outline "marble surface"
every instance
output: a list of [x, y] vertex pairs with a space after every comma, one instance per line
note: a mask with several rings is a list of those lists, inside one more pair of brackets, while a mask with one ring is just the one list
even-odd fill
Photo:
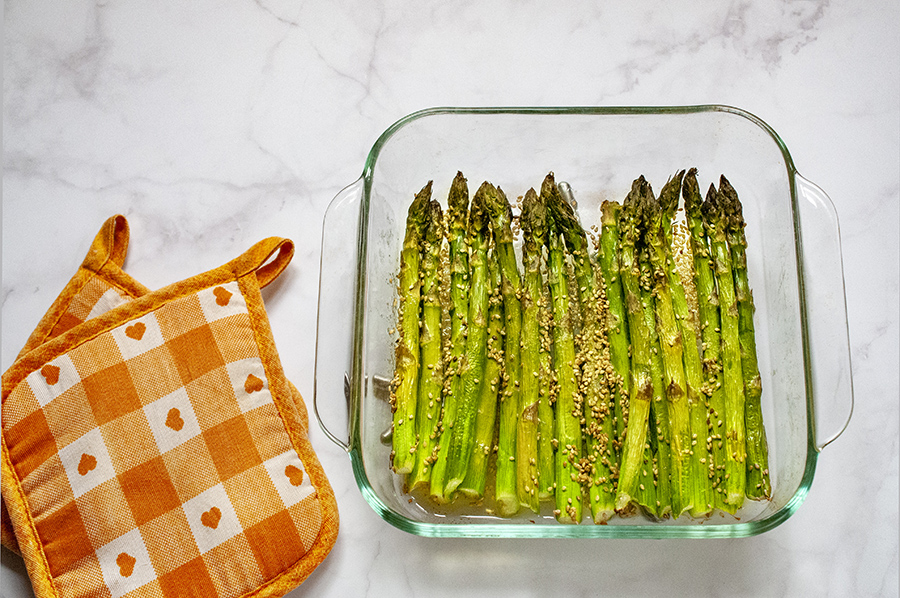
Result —
[[[780, 527], [752, 539], [704, 541], [606, 541], [442, 540], [414, 537], [385, 524], [365, 502], [354, 482], [348, 457], [314, 425], [310, 435], [338, 496], [342, 529], [332, 554], [292, 596], [683, 596], [897, 596], [898, 588], [898, 217], [900, 174], [900, 5], [892, 0], [670, 2], [639, 0], [630, 3], [477, 1], [389, 2], [101, 0], [9, 0], [4, 3], [2, 266], [2, 369], [7, 369], [33, 327], [78, 265], [101, 222], [116, 212], [128, 216], [133, 234], [126, 270], [153, 289], [223, 263], [266, 235], [287, 235], [297, 243], [296, 257], [283, 282], [265, 296], [286, 372], [308, 399], [312, 397], [321, 229], [323, 212], [339, 190], [359, 177], [366, 154], [383, 129], [411, 111], [437, 105], [662, 105], [720, 103], [743, 107], [767, 121], [786, 140], [800, 172], [827, 191], [840, 214], [856, 401], [852, 421], [842, 436], [821, 453], [812, 489], [797, 513]], [[2, 551], [2, 598], [23, 598], [32, 594], [20, 559]]]

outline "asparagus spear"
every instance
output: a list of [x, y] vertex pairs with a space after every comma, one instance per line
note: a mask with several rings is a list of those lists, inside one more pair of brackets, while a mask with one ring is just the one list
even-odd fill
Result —
[[539, 310], [540, 326], [540, 351], [539, 355], [540, 381], [538, 412], [539, 417], [538, 432], [538, 495], [540, 500], [547, 500], [553, 497], [555, 486], [555, 415], [556, 375], [552, 366], [552, 311], [549, 285], [543, 284]]
[[481, 392], [478, 403], [475, 424], [475, 440], [467, 474], [457, 491], [470, 498], [480, 498], [484, 496], [489, 459], [493, 453], [498, 394], [502, 386], [503, 366], [504, 361], [502, 340], [503, 332], [503, 305], [500, 290], [500, 274], [495, 255], [492, 251], [488, 256], [488, 278], [489, 290], [487, 345], [487, 358]]
[[515, 461], [518, 413], [521, 403], [521, 357], [520, 344], [522, 320], [520, 300], [522, 285], [513, 244], [512, 221], [512, 209], [506, 196], [501, 189], [491, 186], [486, 198], [486, 207], [490, 215], [501, 278], [501, 287], [504, 306], [505, 328], [505, 389], [500, 398], [496, 485], [496, 502], [500, 516], [512, 516], [519, 510], [519, 500], [517, 490], [517, 467]]
[[456, 416], [450, 437], [450, 445], [447, 460], [447, 479], [444, 490], [444, 496], [451, 496], [465, 478], [474, 444], [474, 426], [486, 362], [488, 294], [487, 271], [487, 259], [489, 223], [485, 209], [492, 186], [486, 182], [479, 189], [473, 198], [469, 215], [468, 240], [471, 252], [470, 259], [470, 281], [468, 315], [468, 330], [465, 353], [461, 374], [461, 394], [458, 400]]
[[637, 254], [639, 237], [637, 203], [646, 182], [642, 176], [635, 180], [621, 210], [619, 225], [620, 238], [619, 249], [620, 277], [624, 293], [627, 322], [631, 347], [631, 381], [627, 424], [620, 462], [619, 478], [616, 496], [616, 511], [623, 512], [637, 498], [638, 480], [641, 471], [648, 435], [648, 424], [653, 393], [653, 386], [650, 375], [651, 348], [650, 343], [650, 333], [644, 315], [641, 299], [639, 258]]
[[690, 413], [691, 442], [690, 447], [690, 470], [691, 516], [702, 517], [710, 513], [714, 505], [713, 492], [708, 473], [709, 455], [707, 440], [709, 436], [708, 419], [708, 405], [701, 390], [703, 383], [703, 367], [694, 314], [688, 304], [683, 282], [675, 263], [674, 255], [673, 226], [685, 171], [681, 170], [673, 179], [674, 183], [660, 194], [660, 203], [663, 211], [662, 222], [665, 244], [668, 249], [666, 271], [672, 291], [673, 305], [683, 340], [683, 351], [685, 386]]
[[[701, 209], [703, 201], [697, 180], [697, 170], [693, 168], [687, 172], [682, 189], [682, 194], [685, 204], [686, 221], [690, 234], [690, 243], [694, 266], [693, 273], [698, 302], [704, 377], [705, 381], [700, 390], [708, 404], [707, 447], [709, 458], [706, 468], [712, 491], [712, 506], [727, 511], [734, 511], [725, 502], [725, 490], [724, 475], [726, 456], [724, 437], [725, 401], [722, 377], [719, 301], [706, 227]], [[711, 187], [708, 194], [715, 194], [715, 188]]]
[[691, 473], [691, 416], [685, 379], [683, 339], [681, 326], [675, 308], [675, 289], [681, 290], [681, 299], [686, 313], [686, 301], [681, 283], [676, 274], [674, 284], [670, 278], [674, 265], [666, 236], [664, 221], [671, 222], [668, 209], [672, 204], [677, 205], [683, 173], [679, 173], [662, 188], [659, 201], [650, 194], [645, 212], [646, 238], [655, 294], [656, 319], [664, 369], [665, 393], [667, 400], [669, 436], [671, 447], [672, 503], [674, 518], [693, 507]]
[[433, 463], [436, 456], [435, 449], [440, 431], [441, 391], [443, 383], [442, 344], [441, 327], [442, 309], [440, 300], [441, 256], [443, 233], [442, 210], [439, 201], [431, 200], [428, 205], [421, 266], [422, 274], [422, 323], [420, 331], [420, 374], [418, 384], [418, 404], [416, 418], [418, 430], [418, 445], [415, 464], [409, 478], [410, 488], [428, 484]]
[[430, 180], [415, 197], [409, 208], [399, 273], [400, 321], [400, 337], [396, 349], [396, 376], [392, 398], [393, 424], [392, 445], [392, 467], [397, 474], [407, 474], [411, 472], [415, 462], [416, 442], [416, 424], [415, 419], [417, 399], [419, 356], [419, 329], [420, 283], [419, 275], [420, 247], [427, 216], [427, 207], [431, 198], [432, 183]]
[[735, 294], [731, 255], [727, 246], [725, 233], [726, 225], [720, 194], [712, 187], [702, 208], [709, 236], [720, 303], [721, 329], [721, 348], [723, 360], [723, 376], [725, 395], [725, 505], [736, 511], [743, 504], [746, 486], [746, 458], [744, 412], [745, 401], [739, 335], [739, 316]]
[[615, 451], [621, 455], [628, 412], [628, 389], [630, 378], [630, 360], [628, 348], [628, 331], [624, 298], [619, 270], [618, 249], [619, 241], [618, 220], [621, 207], [617, 202], [604, 201], [601, 207], [601, 230], [599, 262], [608, 305], [608, 330], [610, 359], [614, 378]]
[[[665, 369], [658, 327], [657, 316], [658, 303], [654, 298], [653, 278], [649, 255], [649, 248], [644, 247], [641, 253], [641, 301], [643, 313], [650, 340], [650, 375], [653, 393], [649, 422], [649, 449], [652, 466], [653, 481], [656, 487], [653, 503], [647, 504], [645, 494], [638, 501], [645, 510], [656, 518], [662, 518], [670, 514], [673, 509], [672, 471], [673, 462], [671, 442], [672, 433], [670, 417], [670, 410], [665, 383]], [[651, 190], [648, 199], [653, 197]]]
[[546, 208], [534, 189], [529, 189], [524, 196], [520, 220], [523, 237], [522, 259], [524, 292], [522, 296], [521, 365], [521, 398], [516, 439], [517, 491], [520, 504], [539, 513], [539, 497], [538, 493], [539, 477], [538, 461], [539, 407], [541, 380], [540, 349], [541, 304], [543, 293], [543, 284], [541, 272], [542, 249], [546, 239]]
[[466, 343], [467, 328], [469, 274], [467, 232], [469, 193], [466, 180], [462, 173], [458, 172], [451, 185], [448, 200], [448, 225], [450, 273], [450, 339], [443, 393], [442, 433], [436, 461], [433, 466], [431, 479], [430, 494], [435, 501], [441, 503], [447, 502], [450, 497], [444, 494], [451, 433], [455, 422], [458, 398], [461, 394], [461, 372]]
[[548, 278], [553, 308], [553, 362], [557, 377], [556, 416], [557, 446], [556, 461], [555, 516], [560, 523], [577, 523], [581, 520], [582, 508], [582, 491], [580, 481], [580, 470], [582, 435], [581, 428], [582, 408], [575, 368], [575, 346], [573, 327], [573, 317], [568, 288], [568, 276], [563, 243], [554, 224], [550, 226], [548, 242], [549, 256]]
[[735, 190], [725, 177], [720, 176], [720, 195], [727, 220], [726, 235], [731, 252], [739, 321], [740, 355], [746, 396], [745, 409], [745, 429], [747, 457], [747, 496], [753, 499], [769, 498], [771, 494], [771, 486], [768, 471], [768, 450], [760, 402], [762, 389], [757, 357], [753, 316], [755, 309], [747, 271], [745, 224], [742, 212], [742, 205]]
[[[596, 284], [594, 267], [590, 258], [587, 237], [572, 207], [558, 193], [550, 194], [549, 209], [571, 255], [577, 288], [582, 327], [578, 340], [579, 350], [578, 362], [581, 366], [581, 389], [590, 475], [586, 481], [593, 522], [604, 523], [613, 515], [615, 508], [615, 489], [613, 479], [613, 466], [615, 459], [613, 448], [613, 416], [610, 410], [610, 387], [607, 383], [606, 371], [610, 367], [607, 334], [605, 323], [605, 298], [602, 285]], [[553, 174], [547, 176], [553, 182]]]

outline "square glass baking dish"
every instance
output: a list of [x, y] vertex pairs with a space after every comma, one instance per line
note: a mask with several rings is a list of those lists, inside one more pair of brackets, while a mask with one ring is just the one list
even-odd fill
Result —
[[[799, 175], [785, 144], [767, 124], [748, 112], [726, 105], [665, 107], [471, 108], [432, 108], [413, 113], [388, 128], [371, 148], [361, 177], [338, 194], [324, 215], [314, 390], [314, 409], [325, 434], [348, 452], [359, 489], [374, 510], [389, 523], [416, 535], [450, 537], [718, 538], [752, 536], [776, 527], [798, 508], [809, 490], [820, 450], [840, 435], [850, 420], [853, 398], [838, 219], [828, 195]], [[604, 199], [622, 201], [636, 177], [643, 174], [657, 191], [674, 172], [697, 166], [702, 190], [724, 173], [739, 192], [747, 222], [748, 268], [756, 306], [755, 323], [763, 388], [762, 405], [769, 446], [773, 495], [770, 501], [748, 502], [735, 518], [717, 513], [702, 522], [686, 516], [657, 523], [641, 516], [612, 519], [607, 525], [594, 525], [587, 514], [578, 526], [556, 523], [550, 502], [540, 515], [524, 509], [513, 519], [490, 515], [482, 505], [442, 508], [404, 493], [400, 479], [389, 468], [390, 443], [382, 439], [392, 422], [385, 383], [393, 374], [396, 313], [394, 276], [397, 272], [407, 210], [413, 196], [429, 179], [434, 181], [434, 195], [444, 206], [451, 179], [462, 170], [474, 190], [484, 179], [502, 187], [512, 200], [540, 183], [549, 170], [572, 187], [584, 227], [599, 223], [599, 208]], [[346, 435], [330, 431], [346, 428]]]

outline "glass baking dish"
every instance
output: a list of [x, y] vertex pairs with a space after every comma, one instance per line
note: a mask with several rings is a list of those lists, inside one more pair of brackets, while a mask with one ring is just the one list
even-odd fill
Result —
[[[361, 177], [337, 195], [325, 214], [322, 246], [314, 395], [315, 412], [326, 435], [349, 453], [354, 474], [363, 496], [380, 516], [402, 530], [423, 536], [490, 537], [720, 538], [753, 536], [773, 528], [791, 516], [808, 493], [820, 450], [840, 435], [850, 420], [853, 398], [838, 219], [828, 195], [799, 175], [785, 144], [765, 122], [743, 110], [719, 105], [677, 107], [433, 108], [410, 114], [386, 130], [371, 149]], [[594, 525], [587, 514], [579, 526], [556, 523], [550, 502], [539, 515], [524, 509], [513, 519], [490, 515], [482, 505], [442, 508], [404, 493], [399, 478], [389, 468], [390, 443], [382, 440], [392, 421], [385, 385], [394, 371], [395, 281], [408, 206], [413, 196], [427, 181], [434, 180], [434, 196], [444, 205], [451, 180], [459, 169], [468, 178], [471, 192], [485, 179], [503, 188], [512, 199], [537, 186], [549, 170], [572, 187], [584, 227], [599, 223], [599, 208], [604, 199], [623, 201], [634, 179], [642, 174], [658, 189], [676, 170], [697, 166], [702, 190], [724, 173], [741, 195], [747, 224], [748, 268], [756, 306], [756, 328], [773, 491], [771, 501], [747, 502], [736, 518], [717, 513], [702, 522], [686, 517], [656, 523], [640, 516], [612, 519], [607, 525]], [[330, 431], [345, 428], [347, 436]]]

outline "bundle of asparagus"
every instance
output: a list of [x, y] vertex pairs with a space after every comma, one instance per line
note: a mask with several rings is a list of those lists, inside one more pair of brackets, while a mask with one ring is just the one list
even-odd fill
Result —
[[[671, 177], [657, 197], [644, 177], [637, 178], [623, 203], [603, 202], [595, 255], [573, 206], [562, 196], [551, 172], [539, 189], [525, 192], [517, 227], [511, 204], [501, 189], [485, 181], [469, 202], [466, 178], [459, 172], [451, 185], [446, 214], [431, 196], [431, 181], [417, 194], [409, 209], [399, 274], [399, 334], [392, 394], [393, 424], [392, 466], [412, 492], [419, 488], [440, 504], [454, 501], [457, 495], [491, 504], [496, 513], [507, 518], [523, 508], [540, 514], [543, 501], [561, 523], [580, 523], [585, 505], [596, 523], [642, 511], [651, 518], [705, 517], [717, 510], [735, 514], [746, 498], [757, 500], [771, 497], [753, 319], [754, 310], [747, 273], [745, 225], [737, 193], [724, 176], [701, 198], [695, 168]], [[688, 270], [676, 266], [674, 225], [680, 197], [684, 199]], [[515, 249], [517, 228], [521, 230], [521, 261]], [[686, 281], [695, 292], [695, 306], [685, 289]]]

